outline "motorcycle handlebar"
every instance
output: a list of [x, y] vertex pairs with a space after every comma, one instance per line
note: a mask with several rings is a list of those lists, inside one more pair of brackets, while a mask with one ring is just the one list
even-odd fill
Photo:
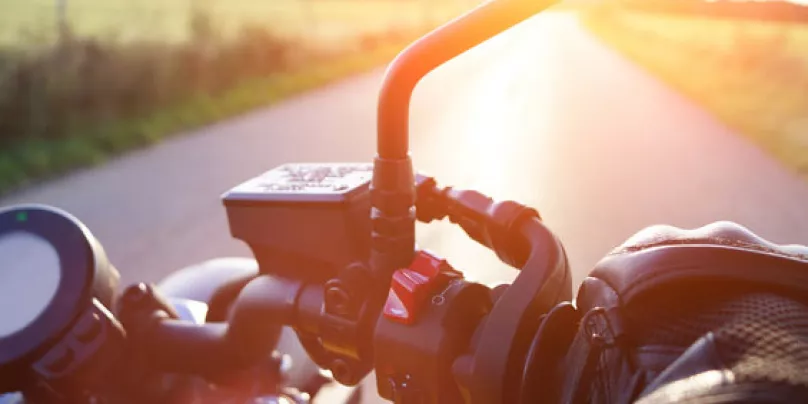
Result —
[[[559, 286], [566, 278], [556, 273], [533, 273], [538, 261], [555, 262], [557, 253], [546, 254], [554, 249], [539, 247], [546, 241], [544, 227], [536, 220], [531, 220], [522, 226], [523, 237], [533, 238], [531, 255], [518, 278], [493, 305], [485, 318], [476, 317], [472, 326], [458, 328], [440, 327], [436, 323], [420, 322], [403, 332], [400, 324], [397, 333], [383, 333], [385, 320], [381, 312], [381, 302], [369, 303], [361, 327], [338, 319], [337, 326], [324, 310], [324, 289], [322, 285], [303, 285], [298, 282], [269, 275], [260, 276], [248, 284], [236, 300], [228, 323], [213, 323], [194, 325], [171, 318], [158, 309], [143, 312], [133, 324], [134, 315], [122, 318], [129, 330], [134, 330], [130, 337], [141, 357], [150, 358], [152, 366], [162, 371], [215, 377], [243, 369], [269, 354], [277, 342], [281, 325], [290, 325], [297, 329], [302, 341], [307, 336], [317, 336], [316, 346], [304, 344], [319, 366], [331, 368], [338, 380], [346, 384], [356, 384], [366, 372], [349, 371], [344, 357], [365, 364], [367, 369], [378, 365], [380, 349], [401, 346], [395, 357], [417, 357], [419, 352], [431, 352], [433, 342], [451, 338], [465, 342], [465, 349], [448, 352], [435, 352], [434, 361], [445, 363], [444, 369], [451, 369], [449, 376], [461, 385], [469, 402], [502, 402], [504, 393], [513, 387], [509, 381], [523, 380], [521, 372], [525, 365], [517, 360], [523, 358], [533, 333], [538, 326], [541, 310], [549, 308], [563, 289]], [[474, 296], [488, 300], [482, 303], [453, 295], [446, 297], [465, 301], [461, 303], [447, 302], [446, 306], [455, 311], [444, 313], [445, 318], [466, 316], [456, 313], [475, 309], [452, 306], [481, 304], [491, 306], [491, 294], [475, 291]], [[534, 296], [528, 290], [532, 287], [537, 275], [541, 275], [545, 284]], [[414, 372], [436, 371], [422, 366], [413, 366]], [[549, 290], [556, 295], [547, 301]], [[477, 343], [470, 344], [474, 334]], [[422, 338], [431, 334], [436, 338]]]
[[477, 330], [476, 342], [473, 351], [457, 360], [452, 368], [458, 380], [464, 380], [468, 390], [466, 397], [468, 403], [518, 402], [521, 381], [525, 379], [527, 353], [533, 337], [539, 327], [543, 315], [560, 302], [570, 300], [572, 296], [571, 276], [565, 252], [561, 243], [539, 219], [524, 220], [519, 227], [519, 234], [528, 245], [529, 255], [516, 279], [495, 302], [484, 323]]
[[[538, 328], [541, 315], [560, 301], [572, 298], [571, 277], [561, 242], [541, 223], [538, 212], [514, 202], [496, 203], [481, 193], [436, 187], [434, 180], [421, 178], [417, 181], [419, 220], [427, 222], [445, 217], [458, 224], [474, 239], [493, 250], [505, 262], [521, 270], [515, 281], [493, 300], [490, 289], [464, 281], [449, 297], [458, 299], [441, 307], [427, 305], [423, 320], [409, 325], [395, 324], [382, 313], [389, 286], [382, 290], [361, 279], [373, 279], [368, 267], [357, 264], [325, 284], [305, 284], [301, 281], [272, 275], [261, 275], [249, 282], [235, 299], [228, 322], [192, 325], [171, 318], [170, 312], [151, 288], [135, 287], [125, 293], [121, 306], [121, 318], [137, 351], [158, 370], [209, 376], [240, 370], [267, 356], [276, 345], [282, 325], [293, 326], [310, 356], [319, 366], [331, 370], [338, 382], [349, 385], [356, 384], [373, 368], [403, 368], [408, 361], [413, 378], [420, 372], [434, 372], [440, 367], [456, 390], [459, 385], [467, 402], [516, 402], [508, 395], [518, 391], [526, 366], [524, 362], [533, 335]], [[440, 385], [429, 385], [438, 403]], [[465, 324], [454, 329], [445, 325], [448, 320]], [[400, 347], [394, 353], [378, 351], [382, 348]], [[444, 346], [447, 339], [453, 341], [448, 348]], [[414, 359], [427, 360], [429, 365]]]
[[231, 318], [226, 322], [216, 322], [199, 325], [172, 318], [171, 308], [162, 303], [154, 288], [143, 284], [130, 287], [122, 297], [119, 316], [129, 332], [129, 338], [137, 353], [150, 360], [151, 365], [163, 371], [210, 376], [244, 368], [267, 356], [277, 344], [280, 336], [282, 325], [289, 323], [293, 317], [297, 294], [301, 287], [300, 282], [264, 275], [254, 279], [244, 287], [234, 303]]

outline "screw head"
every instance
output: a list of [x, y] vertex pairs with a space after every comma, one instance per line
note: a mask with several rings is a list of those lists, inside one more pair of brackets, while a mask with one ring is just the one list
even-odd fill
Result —
[[340, 359], [335, 359], [331, 364], [330, 369], [334, 378], [339, 382], [345, 384], [350, 383], [352, 378], [352, 374], [351, 370], [349, 366], [345, 361]]
[[344, 289], [338, 286], [331, 286], [326, 290], [325, 297], [325, 302], [327, 310], [341, 316], [349, 314], [350, 310], [350, 296]]
[[149, 289], [147, 285], [143, 283], [139, 283], [130, 287], [124, 292], [123, 299], [127, 304], [131, 304], [135, 305], [140, 303], [144, 301], [149, 294]]

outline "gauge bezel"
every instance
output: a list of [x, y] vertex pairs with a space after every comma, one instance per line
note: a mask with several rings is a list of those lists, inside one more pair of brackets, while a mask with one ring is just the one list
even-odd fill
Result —
[[[0, 338], [0, 367], [14, 364], [48, 348], [62, 336], [91, 301], [93, 284], [98, 263], [103, 259], [103, 252], [99, 253], [95, 247], [97, 243], [87, 228], [76, 218], [64, 211], [44, 205], [19, 205], [0, 210], [0, 231], [7, 233], [18, 231], [26, 232], [42, 237], [54, 247], [60, 260], [60, 281], [53, 298], [35, 320], [20, 330], [8, 336]], [[25, 214], [25, 219], [21, 220], [20, 214]]]

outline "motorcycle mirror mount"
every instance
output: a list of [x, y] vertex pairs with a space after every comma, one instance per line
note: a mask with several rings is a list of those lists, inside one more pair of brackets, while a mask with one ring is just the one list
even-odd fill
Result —
[[452, 59], [558, 2], [554, 0], [491, 0], [429, 33], [409, 46], [394, 59], [387, 69], [378, 100], [377, 123], [377, 155], [374, 160], [373, 178], [371, 183], [372, 207], [371, 211], [372, 237], [370, 265], [376, 279], [383, 284], [388, 284], [394, 271], [411, 263], [415, 250], [415, 209], [416, 195], [414, 171], [409, 152], [409, 112], [412, 93], [423, 77]]

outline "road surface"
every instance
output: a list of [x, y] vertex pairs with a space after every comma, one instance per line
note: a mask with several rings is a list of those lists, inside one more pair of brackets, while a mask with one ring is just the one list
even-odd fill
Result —
[[[717, 220], [737, 220], [765, 237], [778, 242], [808, 243], [808, 186], [755, 147], [714, 120], [708, 114], [589, 36], [569, 14], [538, 16], [441, 68], [423, 82], [414, 95], [412, 114], [413, 157], [418, 168], [436, 176], [443, 183], [478, 189], [501, 199], [516, 199], [536, 207], [565, 243], [578, 282], [604, 253], [643, 226], [660, 223], [691, 227]], [[219, 194], [246, 179], [282, 163], [300, 161], [369, 161], [374, 153], [375, 101], [382, 76], [381, 69], [170, 140], [149, 149], [138, 151], [98, 168], [80, 172], [6, 198], [2, 203], [41, 202], [60, 206], [75, 214], [94, 231], [127, 281], [156, 281], [173, 269], [213, 257], [249, 254], [246, 246], [230, 238]], [[448, 225], [424, 227], [419, 243], [444, 255], [473, 278], [488, 283], [509, 281], [515, 274]]]

